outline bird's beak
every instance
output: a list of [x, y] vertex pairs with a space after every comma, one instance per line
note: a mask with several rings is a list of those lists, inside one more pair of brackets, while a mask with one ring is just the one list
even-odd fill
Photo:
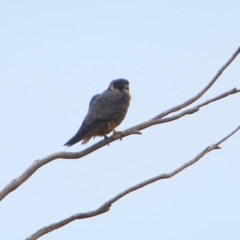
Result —
[[129, 85], [124, 85], [124, 90], [128, 92], [129, 92]]
[[129, 99], [130, 101], [131, 99], [131, 94], [129, 92], [129, 85], [124, 85], [123, 90], [127, 95]]

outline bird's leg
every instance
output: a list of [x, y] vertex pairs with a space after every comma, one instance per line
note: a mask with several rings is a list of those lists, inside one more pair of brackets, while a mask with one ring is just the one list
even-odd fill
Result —
[[115, 137], [120, 136], [120, 140], [121, 142], [123, 135], [124, 137], [124, 132], [122, 131], [116, 131], [114, 128], [112, 137]]

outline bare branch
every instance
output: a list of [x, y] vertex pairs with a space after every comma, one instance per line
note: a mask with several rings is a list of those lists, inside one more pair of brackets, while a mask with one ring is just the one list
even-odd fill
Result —
[[75, 220], [88, 218], [96, 216], [106, 212], [109, 211], [113, 203], [114, 203], [120, 199], [128, 194], [155, 182], [161, 180], [171, 178], [185, 169], [199, 161], [203, 156], [212, 151], [216, 149], [220, 149], [220, 145], [234, 134], [240, 129], [240, 125], [239, 127], [235, 129], [235, 130], [225, 137], [216, 143], [208, 147], [191, 160], [187, 162], [178, 168], [173, 171], [169, 173], [165, 173], [152, 178], [142, 182], [127, 189], [106, 202], [96, 210], [84, 213], [78, 213], [71, 216], [65, 219], [42, 228], [26, 239], [29, 240], [33, 240], [37, 239], [42, 236], [63, 226], [70, 223]]
[[238, 55], [240, 52], [240, 46], [234, 53], [230, 59], [221, 67], [217, 73], [205, 88], [195, 96], [192, 98], [181, 104], [169, 109], [165, 111], [153, 118], [153, 119], [157, 119], [162, 118], [170, 114], [171, 113], [178, 111], [187, 106], [188, 106], [197, 100], [210, 89], [211, 86], [213, 85], [223, 72], [233, 61]]
[[124, 131], [122, 135], [118, 135], [102, 140], [95, 144], [79, 152], [60, 152], [54, 153], [40, 160], [37, 160], [32, 163], [30, 167], [25, 170], [19, 177], [13, 180], [3, 188], [0, 192], [0, 201], [6, 197], [9, 193], [13, 191], [26, 181], [36, 171], [41, 167], [50, 162], [57, 159], [78, 159], [83, 157], [107, 145], [110, 143], [128, 136], [134, 134], [141, 134], [140, 131], [151, 126], [176, 120], [186, 115], [195, 113], [202, 107], [214, 101], [219, 100], [232, 94], [238, 93], [240, 91], [235, 88], [218, 96], [192, 108], [184, 111], [171, 117], [163, 118], [163, 117], [172, 113], [180, 110], [185, 107], [189, 105], [200, 98], [214, 83], [226, 68], [230, 65], [232, 61], [236, 58], [240, 51], [240, 46], [233, 55], [222, 67], [217, 73], [208, 85], [199, 93], [194, 97], [188, 100], [184, 103], [176, 106], [158, 115], [154, 118], [150, 120], [137, 125], [128, 129]]
[[183, 111], [170, 117], [166, 117], [161, 119], [154, 119], [147, 121], [125, 131], [124, 132], [124, 137], [128, 135], [131, 135], [131, 131], [136, 129], [139, 131], [149, 127], [153, 125], [160, 124], [173, 121], [185, 116], [185, 115], [192, 114], [200, 110], [200, 108], [209, 104], [216, 101], [226, 97], [230, 95], [235, 94], [240, 92], [240, 89], [235, 88], [219, 95], [200, 104], [196, 106], [189, 109]]
[[221, 99], [226, 97], [232, 94], [239, 93], [240, 91], [240, 89], [235, 88], [231, 90], [221, 94], [221, 95], [216, 96], [216, 97], [206, 101], [196, 106], [196, 107], [200, 108], [206, 105], [208, 105], [208, 104]]

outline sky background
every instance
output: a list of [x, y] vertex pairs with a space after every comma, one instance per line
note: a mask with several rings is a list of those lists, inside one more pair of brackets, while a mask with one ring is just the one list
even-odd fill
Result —
[[[117, 130], [123, 130], [149, 119], [163, 111], [192, 97], [204, 87], [240, 45], [240, 1], [235, 1], [126, 1], [72, 1], [12, 1], [0, 0], [0, 104], [1, 114], [0, 137], [0, 189], [19, 175], [36, 160], [58, 151], [80, 151], [86, 148], [79, 143], [68, 149], [62, 145], [73, 136], [80, 126], [88, 108], [90, 97], [107, 89], [111, 80], [122, 77], [130, 80], [130, 90], [133, 98], [127, 116]], [[198, 112], [176, 121], [145, 129], [142, 135], [134, 135], [115, 142], [79, 160], [56, 160], [42, 167], [27, 181], [3, 200], [0, 204], [0, 239], [13, 240], [24, 239], [42, 227], [77, 213], [94, 210], [115, 195], [133, 185], [162, 173], [169, 172], [191, 159], [208, 146], [218, 141], [237, 127], [240, 123], [239, 107], [240, 97], [239, 93], [205, 107]], [[205, 156], [201, 161], [171, 179], [160, 181], [131, 194], [114, 204], [108, 213], [93, 218], [76, 221], [41, 238], [45, 240], [113, 240], [131, 239], [146, 240], [165, 240], [240, 239], [240, 190], [239, 186], [240, 132], [222, 145], [222, 150], [214, 151]], [[198, 103], [236, 87], [240, 88], [240, 55]], [[89, 142], [88, 147], [99, 140], [99, 138]]]

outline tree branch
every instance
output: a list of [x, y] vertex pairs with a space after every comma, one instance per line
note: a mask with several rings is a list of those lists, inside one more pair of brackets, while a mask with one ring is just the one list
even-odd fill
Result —
[[233, 89], [228, 91], [217, 96], [202, 103], [192, 108], [186, 110], [170, 117], [166, 118], [158, 119], [152, 122], [156, 123], [154, 124], [159, 124], [176, 120], [188, 114], [191, 114], [196, 112], [201, 109], [200, 108], [205, 106], [211, 103], [226, 97], [230, 95], [235, 94], [240, 92], [240, 89], [235, 88]]
[[180, 110], [187, 106], [188, 106], [197, 100], [207, 92], [210, 88], [216, 81], [227, 67], [229, 66], [238, 55], [240, 52], [240, 46], [234, 53], [228, 61], [219, 69], [217, 73], [205, 88], [195, 96], [192, 98], [181, 104], [169, 109], [165, 111], [153, 118], [153, 119], [157, 119], [162, 118], [169, 114]]
[[113, 203], [114, 203], [122, 198], [128, 194], [155, 182], [161, 180], [171, 178], [185, 169], [199, 161], [200, 159], [208, 153], [216, 149], [221, 149], [219, 145], [221, 144], [229, 138], [234, 134], [240, 129], [240, 125], [239, 127], [235, 129], [235, 130], [225, 137], [216, 143], [208, 147], [191, 160], [187, 162], [178, 168], [173, 171], [169, 173], [165, 173], [152, 178], [135, 185], [118, 194], [117, 195], [106, 202], [97, 209], [89, 212], [83, 213], [78, 213], [58, 222], [51, 224], [40, 229], [29, 237], [28, 236], [27, 240], [35, 240], [42, 236], [63, 226], [70, 223], [75, 220], [83, 219], [93, 217], [109, 211]]
[[20, 176], [13, 180], [3, 188], [0, 192], [0, 201], [26, 181], [29, 178], [41, 167], [50, 162], [57, 159], [78, 159], [83, 157], [109, 144], [110, 143], [128, 136], [134, 134], [141, 134], [139, 131], [154, 125], [168, 122], [176, 120], [186, 115], [195, 113], [202, 107], [215, 101], [219, 100], [228, 96], [239, 92], [240, 91], [235, 88], [192, 108], [175, 115], [167, 118], [162, 118], [172, 113], [178, 111], [191, 104], [197, 100], [212, 86], [222, 73], [232, 62], [237, 56], [240, 52], [240, 46], [232, 56], [220, 69], [214, 77], [206, 87], [194, 97], [181, 104], [167, 110], [150, 120], [137, 125], [128, 129], [123, 132], [123, 135], [119, 136], [119, 135], [102, 140], [83, 150], [79, 152], [60, 152], [54, 153], [46, 157], [39, 160], [34, 161]]

